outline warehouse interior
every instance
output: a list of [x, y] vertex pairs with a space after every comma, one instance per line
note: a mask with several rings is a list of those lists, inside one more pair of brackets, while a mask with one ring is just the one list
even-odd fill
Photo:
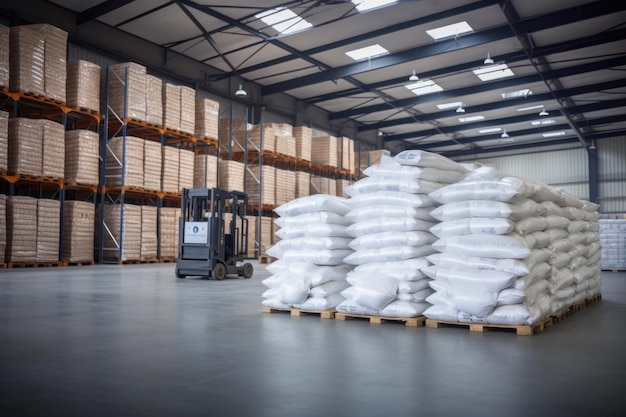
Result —
[[[443, 415], [621, 415], [624, 411], [621, 383], [626, 375], [620, 348], [625, 340], [621, 319], [626, 316], [626, 12], [624, 3], [601, 0], [450, 0], [270, 0], [174, 0], [9, 0], [0, 5], [0, 336], [0, 407], [14, 416], [272, 415], [278, 416], [418, 414]], [[202, 277], [178, 274], [188, 233], [183, 189], [215, 188], [247, 193], [247, 219], [241, 223], [231, 206], [223, 221], [247, 232], [247, 241], [234, 240], [254, 272], [250, 280], [237, 275], [216, 279], [215, 268]], [[505, 275], [509, 281], [496, 289], [470, 288], [467, 284], [491, 286]], [[512, 211], [491, 216], [485, 204]], [[464, 236], [483, 237], [472, 249]], [[384, 245], [410, 235], [413, 243]], [[394, 204], [403, 205], [403, 214], [392, 214]]]

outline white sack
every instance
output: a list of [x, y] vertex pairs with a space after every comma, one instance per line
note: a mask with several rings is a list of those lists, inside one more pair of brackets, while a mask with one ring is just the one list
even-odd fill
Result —
[[345, 299], [339, 294], [332, 294], [325, 297], [310, 297], [306, 299], [303, 303], [295, 304], [294, 303], [294, 307], [305, 310], [313, 310], [318, 311], [335, 309]]
[[471, 235], [453, 236], [440, 239], [433, 243], [432, 247], [440, 252], [456, 253], [461, 255], [470, 256], [498, 258], [504, 258], [523, 259], [531, 255], [531, 251], [524, 239], [515, 234], [503, 235], [482, 235]]
[[525, 183], [522, 179], [508, 176], [500, 178], [496, 180], [466, 180], [453, 184], [448, 185], [430, 193], [430, 196], [442, 204], [470, 200], [489, 200], [507, 202], [519, 201], [530, 197], [534, 192], [533, 187]]
[[347, 202], [352, 209], [384, 203], [390, 205], [397, 205], [417, 208], [424, 207], [433, 207], [439, 204], [429, 196], [424, 194], [412, 194], [396, 191], [377, 191], [370, 193], [361, 195], [348, 199]]
[[[457, 171], [426, 167], [422, 167], [402, 165], [395, 162], [392, 157], [382, 156], [381, 163], [370, 166], [363, 171], [365, 175], [369, 177], [390, 176], [396, 176], [404, 178], [413, 178], [449, 184], [459, 181], [465, 175], [461, 172]], [[394, 164], [389, 164], [387, 160], [391, 160]]]
[[351, 285], [346, 281], [330, 281], [323, 284], [316, 286], [312, 286], [309, 293], [311, 297], [316, 297], [320, 298], [327, 297], [334, 294], [339, 294]]
[[386, 247], [391, 246], [419, 246], [432, 244], [437, 239], [432, 233], [423, 231], [394, 232], [386, 231], [387, 232], [373, 233], [364, 235], [357, 237], [350, 242], [349, 247], [356, 251], [363, 249], [369, 249]]
[[437, 169], [452, 170], [462, 172], [466, 172], [466, 169], [460, 164], [441, 155], [420, 150], [405, 150], [394, 156], [395, 161], [403, 165], [426, 167], [439, 168]]
[[301, 197], [281, 205], [273, 210], [280, 216], [296, 216], [306, 213], [324, 211], [328, 211], [343, 215], [347, 214], [351, 208], [346, 204], [347, 199], [341, 197], [323, 194], [316, 194], [311, 196]]
[[352, 252], [343, 259], [343, 262], [352, 265], [359, 265], [367, 263], [373, 263], [394, 261], [398, 261], [427, 256], [435, 252], [435, 251], [431, 246], [425, 245], [424, 246], [414, 247], [403, 246], [367, 249]]
[[308, 262], [316, 265], [335, 266], [345, 263], [344, 260], [348, 255], [355, 253], [351, 250], [335, 249], [337, 250], [318, 250], [314, 251], [306, 250], [288, 250], [283, 253], [282, 259], [287, 262]]
[[377, 204], [359, 207], [352, 210], [343, 217], [353, 223], [355, 223], [377, 217], [385, 218], [392, 217], [410, 217], [434, 222], [435, 220], [430, 214], [431, 208], [424, 208], [385, 204], [380, 202]]
[[278, 300], [282, 303], [290, 305], [304, 302], [309, 294], [311, 279], [307, 276], [290, 276], [283, 281], [279, 288]]
[[346, 192], [349, 196], [353, 197], [364, 194], [379, 191], [395, 191], [413, 194], [428, 194], [442, 187], [442, 184], [430, 181], [407, 177], [388, 176], [365, 177], [350, 185], [346, 188]]
[[480, 217], [499, 217], [517, 220], [529, 217], [543, 215], [545, 208], [532, 200], [526, 199], [514, 204], [505, 202], [484, 200], [471, 200], [448, 203], [440, 206], [431, 211], [431, 215], [435, 218], [441, 221], [447, 221], [465, 218]]
[[376, 309], [368, 308], [370, 307], [363, 306], [357, 303], [351, 299], [346, 299], [337, 306], [336, 309], [339, 312], [349, 314], [357, 314], [375, 316], [379, 316], [380, 310]]
[[510, 287], [516, 279], [516, 275], [500, 271], [468, 271], [432, 266], [423, 269], [424, 273], [434, 280], [442, 281], [456, 291], [464, 290], [480, 292], [488, 292], [497, 293], [506, 288]]
[[421, 302], [421, 303], [396, 300], [392, 302], [380, 311], [380, 316], [384, 317], [403, 318], [417, 317], [422, 315], [425, 310], [431, 306], [429, 303]]
[[307, 224], [316, 224], [325, 223], [345, 225], [349, 225], [351, 221], [347, 219], [342, 215], [329, 211], [320, 211], [316, 212], [306, 213], [290, 217], [279, 217], [274, 220], [274, 223], [280, 227], [297, 226]]
[[348, 226], [333, 224], [302, 224], [304, 225], [292, 226], [279, 229], [275, 234], [282, 239], [292, 239], [302, 237], [318, 236], [331, 237], [348, 237], [350, 236], [346, 230]]
[[510, 233], [515, 230], [516, 225], [512, 220], [505, 218], [465, 218], [461, 219], [446, 221], [436, 224], [430, 228], [430, 232], [439, 237], [474, 234], [496, 234], [501, 235]]
[[409, 217], [401, 217], [379, 218], [378, 217], [362, 221], [351, 225], [346, 228], [346, 232], [349, 236], [356, 237], [362, 236], [367, 234], [385, 232], [395, 232], [418, 231], [427, 231], [436, 223]]

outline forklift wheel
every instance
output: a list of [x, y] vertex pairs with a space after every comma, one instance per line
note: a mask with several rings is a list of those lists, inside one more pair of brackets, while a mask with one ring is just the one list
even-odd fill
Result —
[[186, 278], [186, 275], [184, 275], [180, 274], [178, 270], [176, 270], [175, 274], [177, 278], [181, 278], [182, 279]]
[[226, 267], [221, 263], [216, 263], [212, 271], [211, 275], [213, 279], [220, 280], [224, 279], [226, 275]]
[[247, 279], [252, 277], [253, 273], [253, 265], [249, 263], [244, 263], [242, 266], [241, 271], [241, 275], [245, 278]]

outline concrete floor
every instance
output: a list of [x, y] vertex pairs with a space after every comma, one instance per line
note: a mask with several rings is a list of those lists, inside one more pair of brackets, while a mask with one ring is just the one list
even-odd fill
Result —
[[625, 416], [626, 344], [626, 273], [603, 273], [603, 300], [534, 336], [518, 336], [508, 331], [470, 332], [464, 327], [408, 328], [397, 322], [371, 326], [366, 320], [343, 321], [322, 319], [318, 316], [291, 317], [288, 313], [261, 313], [262, 280], [269, 274], [257, 263], [252, 280], [234, 279], [219, 281], [174, 278], [174, 264], [106, 265], [0, 270], [0, 410], [3, 416], [286, 416], [465, 416]]

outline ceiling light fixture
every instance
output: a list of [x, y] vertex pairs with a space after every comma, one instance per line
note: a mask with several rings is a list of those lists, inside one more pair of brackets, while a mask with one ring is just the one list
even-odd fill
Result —
[[416, 75], [416, 71], [414, 68], [411, 75], [408, 79], [410, 81], [418, 81], [419, 79], [420, 78]]
[[487, 56], [484, 62], [485, 65], [489, 65], [494, 64], [494, 60], [490, 57], [490, 52], [487, 52]]
[[465, 109], [463, 108], [462, 104], [459, 104], [459, 106], [456, 110], [457, 113], [465, 113]]
[[509, 138], [509, 134], [505, 131], [507, 130], [505, 128], [502, 134], [501, 133], [501, 138]]
[[549, 116], [549, 112], [546, 111], [544, 106], [543, 108], [542, 106], [542, 110], [539, 114], [539, 116], [543, 117], [548, 116]]
[[247, 96], [247, 92], [243, 89], [242, 84], [239, 84], [239, 87], [237, 91], [236, 89], [235, 96], [239, 97], [243, 97]]

